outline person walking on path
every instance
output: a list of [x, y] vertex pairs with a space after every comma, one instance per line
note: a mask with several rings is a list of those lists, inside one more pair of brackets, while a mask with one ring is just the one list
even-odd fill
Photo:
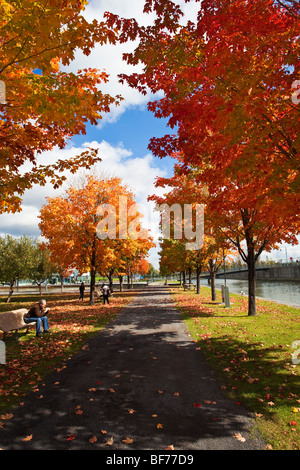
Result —
[[24, 322], [27, 323], [35, 322], [36, 324], [36, 337], [41, 337], [42, 331], [42, 324], [43, 326], [44, 333], [49, 333], [49, 327], [48, 320], [47, 316], [50, 310], [46, 306], [46, 300], [41, 300], [40, 302], [32, 306], [24, 318]]
[[109, 305], [109, 300], [110, 290], [108, 286], [109, 285], [103, 284], [101, 290], [102, 290], [103, 300], [104, 305], [107, 302]]
[[81, 299], [83, 303], [83, 301], [85, 288], [84, 282], [82, 282], [79, 288], [80, 294], [79, 302]]

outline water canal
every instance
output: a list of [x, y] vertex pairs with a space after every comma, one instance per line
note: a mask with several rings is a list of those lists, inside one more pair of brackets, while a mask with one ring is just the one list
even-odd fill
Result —
[[[256, 280], [256, 296], [261, 298], [300, 307], [300, 280], [290, 281], [291, 280], [283, 281], [278, 281]], [[247, 280], [226, 279], [226, 284], [228, 287], [230, 292], [240, 294], [248, 295], [248, 284]], [[220, 278], [216, 278], [216, 288], [221, 290], [221, 285], [224, 284], [224, 279]], [[205, 279], [201, 279], [201, 285], [208, 285], [208, 280]]]

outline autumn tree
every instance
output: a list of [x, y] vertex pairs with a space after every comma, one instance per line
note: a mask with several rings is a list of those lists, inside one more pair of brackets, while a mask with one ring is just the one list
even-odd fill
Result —
[[57, 267], [51, 263], [48, 252], [38, 240], [24, 235], [16, 238], [9, 235], [0, 238], [0, 282], [9, 284], [9, 293], [7, 302], [10, 302], [12, 296], [17, 282], [21, 280], [29, 280], [34, 282], [38, 285], [40, 293], [42, 284], [53, 274], [56, 272]]
[[143, 63], [142, 73], [121, 77], [144, 94], [149, 86], [152, 93], [163, 92], [163, 98], [149, 102], [148, 108], [159, 118], [167, 118], [171, 128], [176, 129], [173, 134], [151, 140], [149, 147], [155, 155], [161, 158], [172, 155], [178, 159], [178, 171], [184, 175], [189, 174], [196, 184], [206, 185], [208, 194], [206, 208], [213, 214], [216, 226], [237, 248], [243, 260], [247, 263], [249, 276], [249, 315], [255, 315], [255, 263], [264, 250], [270, 250], [280, 242], [297, 243], [296, 236], [299, 232], [299, 108], [293, 103], [291, 90], [293, 82], [298, 78], [300, 45], [299, 40], [299, 2], [260, 0], [250, 1], [204, 0], [200, 3], [197, 18], [184, 24], [179, 6], [174, 1], [147, 0], [144, 11], [156, 13], [156, 21], [148, 27], [139, 26], [135, 20], [124, 20], [108, 13], [108, 23], [119, 27], [119, 41], [138, 39], [138, 45], [134, 52], [125, 56], [128, 63], [132, 65]]
[[82, 154], [68, 160], [59, 160], [54, 164], [39, 164], [38, 157], [42, 152], [65, 147], [72, 136], [85, 133], [86, 123], [96, 124], [113, 103], [117, 103], [119, 100], [101, 92], [101, 84], [108, 80], [108, 73], [95, 69], [83, 69], [75, 73], [67, 72], [67, 68], [79, 50], [88, 56], [96, 44], [114, 43], [116, 34], [103, 23], [96, 20], [90, 23], [84, 18], [85, 0], [72, 0], [30, 1], [2, 0], [0, 6], [0, 82], [4, 87], [5, 92], [0, 102], [0, 212], [20, 210], [21, 198], [25, 190], [36, 184], [44, 185], [49, 180], [56, 188], [66, 179], [62, 172], [68, 170], [73, 172], [82, 167], [88, 168], [96, 161], [100, 161], [96, 151], [87, 148]]
[[[137, 244], [148, 246], [148, 243], [152, 243], [148, 231], [142, 231], [140, 214], [136, 209], [136, 204], [132, 192], [123, 184], [119, 178], [98, 179], [93, 176], [88, 176], [85, 183], [80, 187], [70, 187], [64, 196], [53, 198], [48, 198], [47, 204], [42, 207], [40, 215], [41, 220], [40, 227], [42, 234], [47, 238], [47, 244], [53, 262], [58, 262], [67, 268], [76, 268], [81, 272], [89, 271], [91, 276], [90, 293], [90, 304], [95, 303], [95, 286], [97, 273], [111, 276], [120, 269], [124, 269], [125, 263], [122, 259], [131, 255], [134, 261], [138, 255]], [[141, 239], [131, 241], [129, 237], [131, 224], [137, 228], [135, 235]], [[121, 202], [126, 204], [122, 206]]]
[[32, 247], [32, 265], [29, 276], [32, 281], [38, 286], [40, 295], [42, 294], [42, 286], [52, 275], [57, 273], [57, 265], [52, 262], [48, 249], [43, 246], [43, 244], [36, 242]]

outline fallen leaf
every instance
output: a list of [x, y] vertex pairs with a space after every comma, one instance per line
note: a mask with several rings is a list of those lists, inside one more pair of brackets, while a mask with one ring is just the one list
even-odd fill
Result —
[[292, 412], [297, 413], [299, 412], [299, 409], [295, 407], [293, 407], [292, 410]]
[[72, 434], [73, 435], [69, 435], [67, 439], [67, 441], [71, 441], [75, 439], [76, 437], [76, 435]]
[[90, 391], [94, 391], [92, 392], [96, 391], [96, 388], [91, 388], [87, 390]]
[[172, 445], [170, 445], [164, 448], [166, 449], [163, 450], [174, 450], [174, 446]]
[[14, 415], [10, 413], [6, 413], [6, 414], [0, 416], [0, 419], [4, 420], [8, 420], [12, 418], [13, 416]]
[[237, 433], [232, 436], [241, 442], [245, 442], [247, 440], [239, 433]]
[[161, 394], [165, 393], [161, 390], [158, 390], [159, 395], [160, 394]]
[[158, 416], [157, 414], [153, 414], [152, 417], [155, 418]]
[[128, 409], [129, 414], [131, 414], [135, 413], [135, 410], [131, 409]]
[[115, 393], [115, 390], [112, 388], [109, 389], [110, 393]]
[[33, 436], [32, 434], [27, 436], [22, 440], [25, 442], [27, 442], [31, 440]]
[[123, 440], [122, 441], [123, 443], [128, 444], [132, 444], [133, 442], [133, 440], [131, 438], [127, 437]]
[[103, 434], [106, 434], [108, 432], [104, 430], [101, 430], [102, 435]]
[[98, 440], [96, 436], [93, 436], [93, 437], [89, 439], [90, 444], [91, 443], [94, 443], [98, 441], [96, 440]]
[[163, 427], [163, 425], [159, 423], [157, 425], [157, 429], [162, 429]]
[[178, 392], [174, 392], [173, 395], [173, 396], [177, 396], [175, 397], [179, 396], [179, 393]]
[[114, 442], [114, 440], [112, 436], [111, 438], [107, 440], [104, 444], [105, 445], [112, 446]]

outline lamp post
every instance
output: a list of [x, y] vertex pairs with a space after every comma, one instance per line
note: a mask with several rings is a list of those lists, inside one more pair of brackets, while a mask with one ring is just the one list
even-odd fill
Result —
[[224, 272], [224, 276], [225, 290], [226, 288], [226, 266], [225, 259], [224, 246], [223, 249], [223, 256]]
[[223, 249], [223, 255], [224, 273], [224, 287], [225, 307], [230, 307], [229, 290], [226, 285], [226, 266], [225, 257], [224, 246]]

